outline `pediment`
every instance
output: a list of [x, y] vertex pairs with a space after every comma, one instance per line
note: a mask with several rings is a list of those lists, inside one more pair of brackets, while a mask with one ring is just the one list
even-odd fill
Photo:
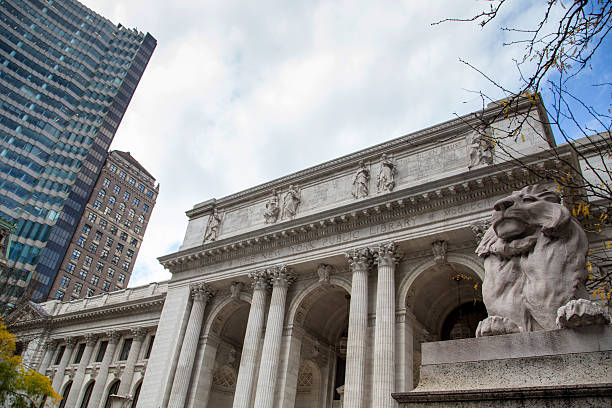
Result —
[[4, 319], [7, 327], [15, 326], [24, 323], [29, 323], [38, 320], [45, 319], [50, 316], [41, 308], [37, 305], [30, 301], [24, 301], [18, 303], [13, 311]]

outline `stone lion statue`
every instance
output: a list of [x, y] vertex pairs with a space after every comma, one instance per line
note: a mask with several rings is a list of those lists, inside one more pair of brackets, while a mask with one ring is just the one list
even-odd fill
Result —
[[485, 277], [482, 287], [483, 299], [489, 314], [488, 318], [480, 322], [476, 333], [477, 337], [492, 335], [570, 327], [609, 322], [609, 317], [598, 303], [587, 300], [589, 296], [585, 284], [587, 278], [586, 259], [588, 248], [587, 236], [578, 222], [562, 204], [557, 194], [539, 185], [526, 187], [495, 203], [491, 224], [475, 252], [484, 259]]

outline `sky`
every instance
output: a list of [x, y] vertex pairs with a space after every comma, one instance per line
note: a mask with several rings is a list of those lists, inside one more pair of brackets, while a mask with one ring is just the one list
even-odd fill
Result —
[[[160, 190], [130, 282], [131, 287], [171, 278], [156, 259], [179, 249], [187, 226], [186, 210], [203, 201], [224, 196], [367, 147], [383, 142], [482, 108], [482, 100], [475, 91], [482, 91], [493, 97], [503, 97], [482, 76], [459, 61], [461, 57], [504, 84], [517, 84], [519, 79], [512, 59], [521, 55], [521, 49], [501, 46], [509, 34], [499, 30], [499, 25], [526, 26], [540, 17], [545, 1], [515, 0], [498, 18], [497, 24], [481, 28], [475, 23], [446, 23], [434, 26], [430, 24], [447, 17], [467, 17], [490, 3], [484, 0], [307, 1], [163, 0], [80, 0], [89, 8], [117, 23], [152, 34], [159, 42], [110, 148], [129, 152], [160, 182]], [[610, 83], [610, 69], [601, 75]]]

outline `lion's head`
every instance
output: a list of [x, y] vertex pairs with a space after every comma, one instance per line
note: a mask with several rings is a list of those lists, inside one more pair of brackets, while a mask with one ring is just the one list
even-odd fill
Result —
[[483, 299], [490, 315], [501, 316], [512, 320], [524, 331], [554, 328], [557, 309], [572, 299], [587, 296], [584, 284], [586, 277], [586, 254], [588, 247], [587, 237], [579, 223], [561, 203], [560, 197], [555, 193], [539, 185], [526, 187], [496, 202], [492, 216], [492, 224], [485, 234], [475, 253], [485, 259], [485, 279], [483, 283]]

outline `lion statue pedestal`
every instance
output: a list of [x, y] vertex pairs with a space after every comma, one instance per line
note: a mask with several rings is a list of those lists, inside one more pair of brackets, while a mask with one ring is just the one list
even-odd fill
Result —
[[600, 304], [590, 300], [585, 284], [587, 278], [586, 259], [588, 239], [579, 223], [562, 204], [556, 193], [537, 185], [526, 187], [496, 202], [493, 210], [492, 223], [475, 252], [484, 259], [485, 275], [482, 287], [483, 297], [489, 316], [480, 323], [476, 332], [477, 338], [423, 344], [419, 386], [414, 391], [394, 394], [400, 407], [523, 407], [530, 406], [571, 407], [612, 406], [612, 376], [610, 368], [612, 345], [612, 328], [609, 316]]

